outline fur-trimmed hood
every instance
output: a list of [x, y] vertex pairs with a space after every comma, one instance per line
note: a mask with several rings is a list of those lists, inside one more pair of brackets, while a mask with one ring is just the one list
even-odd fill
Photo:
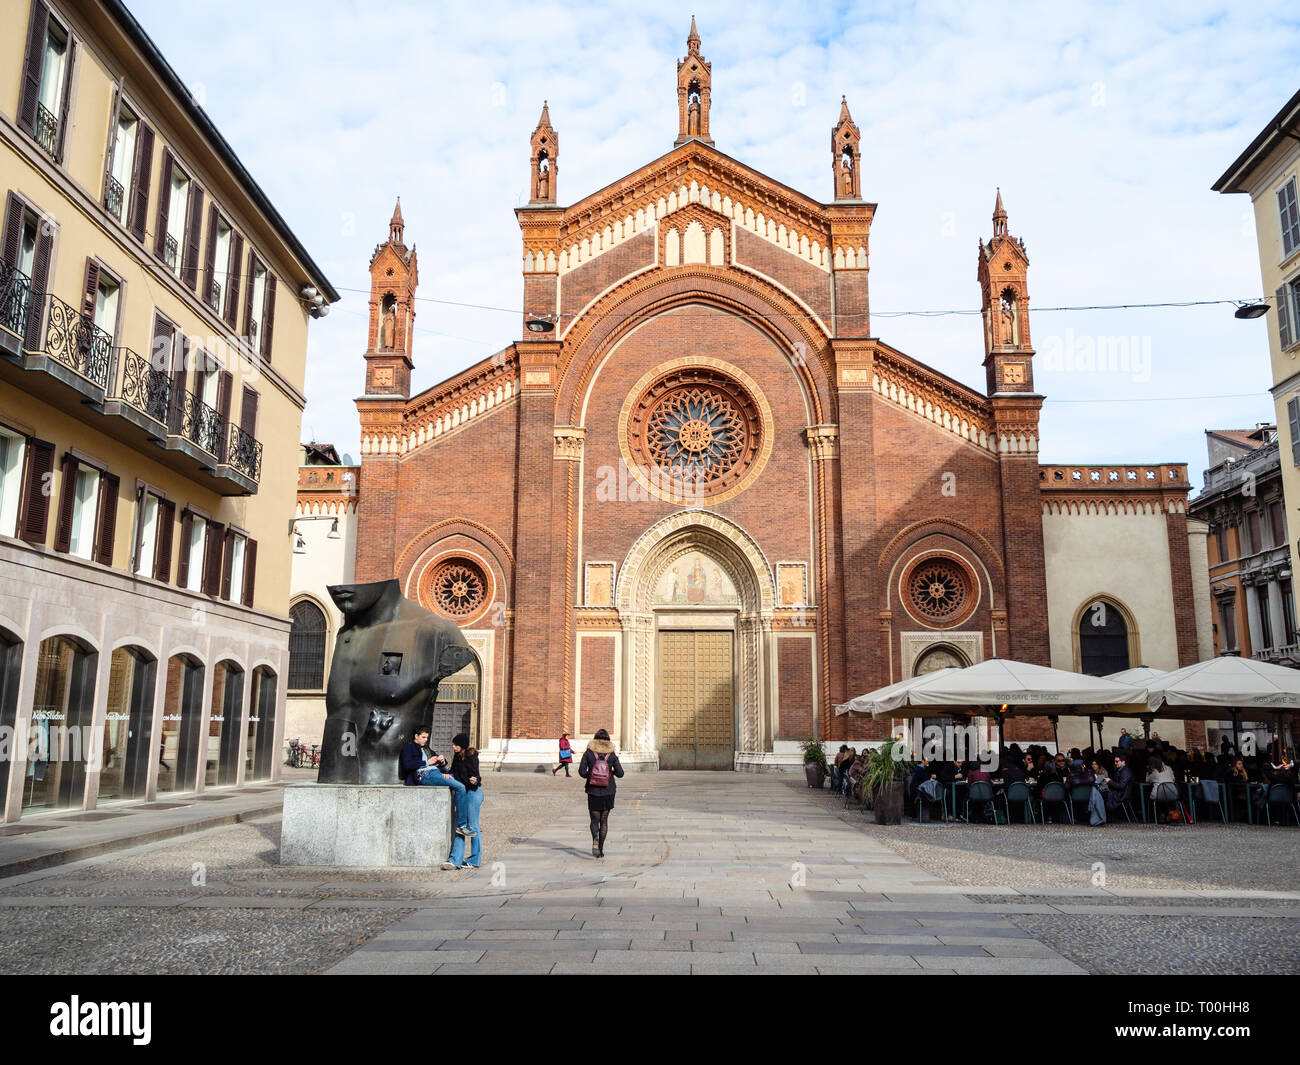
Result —
[[609, 740], [592, 739], [589, 743], [587, 749], [598, 755], [608, 755], [615, 752], [614, 744]]

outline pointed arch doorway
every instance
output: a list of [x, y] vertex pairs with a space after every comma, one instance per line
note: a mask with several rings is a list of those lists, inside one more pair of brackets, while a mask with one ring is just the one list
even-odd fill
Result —
[[771, 750], [772, 729], [767, 683], [773, 597], [770, 567], [752, 540], [737, 526], [713, 514], [681, 512], [646, 531], [629, 554], [618, 581], [618, 604], [624, 631], [624, 667], [630, 680], [623, 708], [623, 734], [631, 739], [630, 748], [657, 762], [660, 769], [733, 769], [746, 755]]

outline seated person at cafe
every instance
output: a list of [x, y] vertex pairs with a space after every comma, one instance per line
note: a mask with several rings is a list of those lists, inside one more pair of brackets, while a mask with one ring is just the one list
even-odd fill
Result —
[[1052, 781], [1066, 782], [1069, 774], [1066, 754], [1058, 752], [1053, 759], [1043, 767], [1040, 779], [1044, 783]]
[[1152, 755], [1148, 760], [1146, 778], [1148, 784], [1175, 783], [1175, 777], [1171, 768], [1167, 766], [1159, 755]]
[[1009, 761], [1002, 770], [1002, 778], [1008, 785], [1023, 782], [1027, 779], [1028, 773], [1027, 766], [1032, 766], [1032, 761], [1026, 756], [1019, 760]]
[[[927, 759], [922, 759], [915, 767], [912, 778], [917, 813], [919, 818], [921, 804], [926, 803], [930, 808], [930, 814], [942, 820], [944, 815], [943, 803], [944, 785], [939, 774], [941, 764], [931, 762]], [[934, 813], [937, 807], [938, 813]]]
[[1081, 784], [1090, 785], [1094, 783], [1093, 773], [1087, 768], [1082, 758], [1076, 758], [1071, 764], [1066, 783], [1071, 787]]
[[1107, 787], [1103, 794], [1108, 807], [1113, 810], [1118, 809], [1126, 797], [1133, 782], [1133, 772], [1128, 768], [1126, 755], [1122, 750], [1114, 756], [1114, 770], [1107, 782]]

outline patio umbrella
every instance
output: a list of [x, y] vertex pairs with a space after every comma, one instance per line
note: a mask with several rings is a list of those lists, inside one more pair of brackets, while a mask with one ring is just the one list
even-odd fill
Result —
[[1175, 670], [1147, 685], [1150, 711], [1166, 711], [1169, 717], [1209, 720], [1222, 718], [1225, 709], [1232, 717], [1235, 748], [1240, 751], [1239, 722], [1242, 710], [1251, 709], [1273, 712], [1280, 724], [1281, 714], [1300, 710], [1300, 670], [1234, 656], [1221, 656]]
[[941, 669], [919, 674], [907, 679], [888, 685], [835, 706], [836, 716], [847, 714], [873, 716], [880, 700], [891, 698], [899, 692], [904, 692], [934, 676], [959, 672], [959, 667], [945, 667]]
[[897, 710], [938, 710], [988, 714], [998, 718], [1000, 750], [1003, 744], [1003, 718], [1016, 715], [1085, 716], [1103, 708], [1110, 713], [1144, 713], [1148, 708], [1146, 687], [1012, 660], [994, 658], [960, 670], [949, 669], [927, 674], [912, 684], [886, 694], [884, 690], [862, 697], [872, 702], [874, 717], [899, 716]]
[[[1153, 682], [1166, 676], [1168, 671], [1142, 665], [1106, 675], [1106, 679], [1119, 683], [1136, 684], [1145, 686], [1149, 689]], [[1145, 737], [1149, 739], [1151, 718], [1149, 713], [1142, 716]], [[1099, 747], [1101, 746], [1100, 721], [1098, 721], [1098, 731]]]

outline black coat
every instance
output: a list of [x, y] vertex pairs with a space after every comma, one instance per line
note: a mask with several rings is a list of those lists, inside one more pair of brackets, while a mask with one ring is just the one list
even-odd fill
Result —
[[[467, 791], [477, 790], [481, 787], [482, 779], [479, 768], [478, 754], [471, 755], [466, 752], [454, 754], [450, 769], [451, 775], [466, 787]], [[470, 782], [471, 777], [477, 778], [475, 783]]]
[[[624, 777], [624, 771], [612, 744], [608, 741], [594, 740], [584, 753], [578, 768], [579, 776], [587, 780], [585, 787], [586, 793], [591, 796], [610, 797], [616, 795], [616, 778]], [[611, 771], [610, 783], [605, 787], [596, 787], [591, 784], [589, 778], [592, 767], [595, 763], [597, 755], [606, 755]]]
[[409, 786], [417, 785], [419, 772], [426, 764], [426, 756], [422, 747], [413, 741], [408, 741], [401, 749], [399, 767], [405, 784]]

